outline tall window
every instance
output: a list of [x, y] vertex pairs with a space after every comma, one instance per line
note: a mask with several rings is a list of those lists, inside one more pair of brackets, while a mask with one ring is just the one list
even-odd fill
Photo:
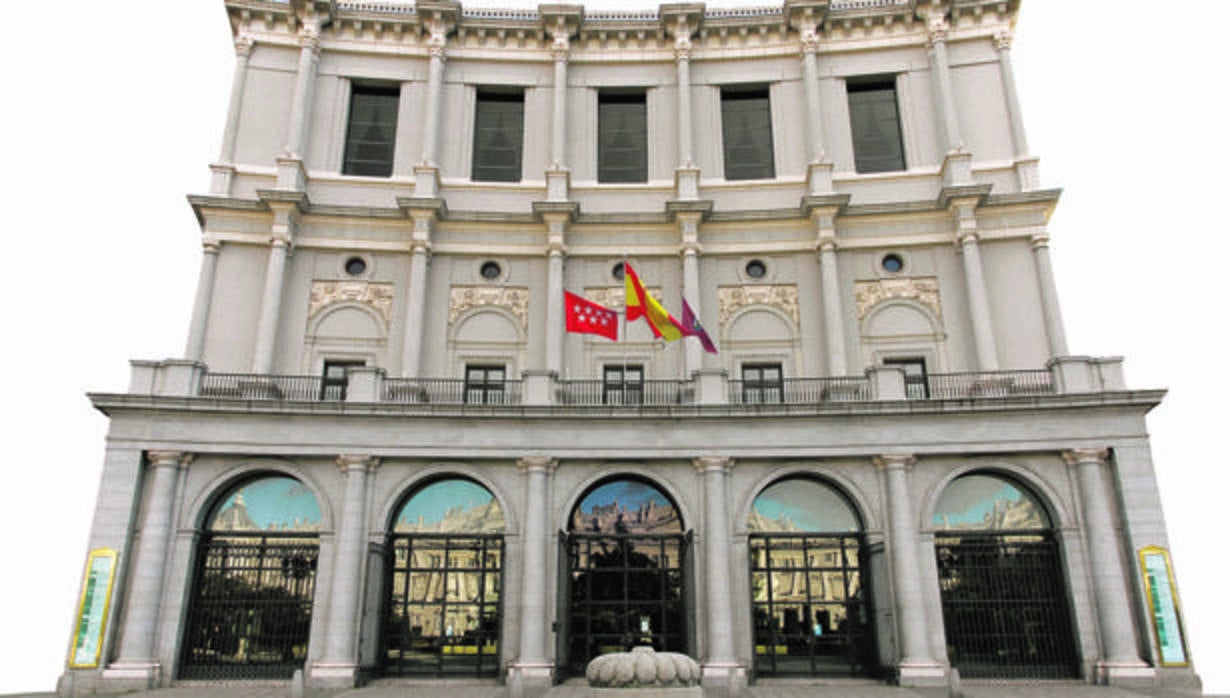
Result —
[[780, 363], [760, 363], [758, 364], [743, 364], [742, 369], [742, 389], [743, 403], [748, 404], [779, 403], [783, 402], [783, 383], [782, 368]]
[[878, 79], [847, 81], [847, 89], [856, 172], [870, 173], [906, 170], [895, 85], [892, 76]]
[[644, 371], [642, 365], [612, 364], [604, 366], [603, 387], [603, 404], [618, 405], [635, 405], [642, 404], [644, 395]]
[[721, 90], [722, 129], [725, 169], [725, 178], [729, 180], [762, 179], [774, 177], [774, 166], [769, 94], [767, 87], [754, 88], [725, 88]]
[[516, 182], [521, 180], [524, 109], [524, 93], [520, 91], [510, 92], [479, 90], [477, 94], [474, 133], [474, 141], [471, 179], [478, 181]]
[[920, 357], [911, 357], [909, 358], [892, 358], [884, 360], [884, 365], [900, 367], [904, 372], [906, 397], [910, 399], [925, 399], [930, 397], [930, 389], [925, 359]]
[[647, 163], [647, 114], [645, 93], [603, 93], [598, 94], [598, 182], [610, 183], [646, 182], [648, 178]]
[[342, 174], [379, 177], [387, 177], [392, 174], [399, 95], [399, 88], [353, 85], [352, 89], [344, 160]]
[[470, 404], [505, 404], [505, 379], [506, 371], [503, 365], [471, 365], [466, 366], [465, 383], [465, 403]]
[[345, 400], [348, 383], [348, 377], [350, 369], [365, 366], [365, 361], [343, 361], [331, 360], [324, 363], [321, 385], [320, 400]]

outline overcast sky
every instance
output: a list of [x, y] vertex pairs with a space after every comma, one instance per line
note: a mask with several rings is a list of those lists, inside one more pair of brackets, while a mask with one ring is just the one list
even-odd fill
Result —
[[[5, 3], [5, 38], [0, 43], [7, 106], [0, 113], [0, 153], [5, 159], [0, 217], [5, 262], [0, 284], [6, 330], [0, 353], [7, 391], [2, 443], [7, 455], [0, 473], [0, 625], [0, 693], [53, 689], [65, 661], [104, 448], [106, 419], [91, 409], [84, 392], [125, 390], [130, 358], [157, 359], [181, 356], [199, 266], [199, 230], [184, 196], [208, 191], [208, 165], [217, 155], [233, 67], [233, 52], [222, 0], [25, 1]], [[1209, 691], [1230, 692], [1230, 603], [1218, 571], [1228, 567], [1219, 512], [1226, 508], [1230, 449], [1215, 439], [1227, 415], [1226, 280], [1208, 261], [1230, 260], [1223, 187], [1230, 156], [1224, 100], [1230, 3], [1219, 0], [1118, 0], [1114, 3], [1024, 0], [1013, 55], [1031, 149], [1040, 158], [1044, 184], [1066, 190], [1051, 223], [1053, 257], [1073, 354], [1124, 355], [1130, 387], [1171, 389], [1165, 403], [1150, 416], [1154, 455], [1193, 657]]]

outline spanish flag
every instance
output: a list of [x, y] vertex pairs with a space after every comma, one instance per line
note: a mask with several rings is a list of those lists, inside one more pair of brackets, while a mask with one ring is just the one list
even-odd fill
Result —
[[630, 322], [644, 317], [656, 338], [661, 338], [668, 342], [680, 339], [683, 335], [681, 323], [670, 315], [647, 291], [630, 264], [624, 262], [626, 320]]

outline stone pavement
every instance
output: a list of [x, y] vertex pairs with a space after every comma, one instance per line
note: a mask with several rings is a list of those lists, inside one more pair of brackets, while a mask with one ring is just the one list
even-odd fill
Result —
[[[966, 681], [963, 686], [963, 698], [1070, 698], [1194, 698], [1199, 692], [1182, 689], [1133, 689], [1095, 686], [1074, 682], [984, 682]], [[757, 683], [741, 692], [740, 698], [949, 698], [947, 689], [925, 689], [896, 687], [873, 681], [782, 681]], [[415, 682], [383, 681], [362, 688], [347, 690], [329, 690], [307, 689], [302, 698], [404, 698], [408, 697], [441, 698], [508, 698], [506, 687], [495, 683], [428, 681]], [[289, 684], [262, 683], [252, 683], [183, 685], [136, 694], [124, 694], [132, 698], [205, 698], [292, 698]], [[590, 691], [583, 681], [571, 681], [552, 687], [542, 698], [590, 698]], [[53, 692], [5, 695], [0, 698], [57, 698]], [[628, 698], [652, 698], [653, 691], [627, 690]], [[604, 690], [603, 697], [610, 697], [612, 693]], [[713, 698], [726, 698], [713, 693]]]

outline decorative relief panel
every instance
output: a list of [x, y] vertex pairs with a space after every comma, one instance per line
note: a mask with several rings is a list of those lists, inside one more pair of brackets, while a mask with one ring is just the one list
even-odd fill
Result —
[[762, 305], [777, 308], [787, 315], [797, 328], [799, 324], [798, 290], [796, 285], [746, 285], [740, 286], [718, 287], [720, 324], [725, 325], [736, 312], [745, 307], [755, 305]]
[[[585, 299], [614, 310], [621, 310], [625, 307], [626, 291], [624, 286], [615, 286], [617, 287], [586, 288], [584, 294]], [[645, 287], [652, 297], [661, 302], [662, 292], [661, 287]]]
[[528, 329], [529, 288], [519, 287], [474, 286], [455, 286], [450, 288], [449, 309], [449, 324], [454, 324], [462, 314], [473, 308], [490, 306], [501, 308], [508, 311], [520, 321], [523, 330]]
[[376, 311], [387, 325], [389, 324], [393, 299], [393, 285], [389, 283], [376, 283], [365, 281], [313, 281], [310, 294], [309, 319], [328, 307], [343, 302], [356, 302], [367, 306]]
[[894, 278], [855, 282], [855, 293], [859, 320], [864, 319], [868, 312], [877, 305], [887, 300], [900, 299], [912, 300], [921, 303], [932, 311], [937, 319], [942, 317], [938, 281], [936, 277], [915, 277], [913, 278]]

